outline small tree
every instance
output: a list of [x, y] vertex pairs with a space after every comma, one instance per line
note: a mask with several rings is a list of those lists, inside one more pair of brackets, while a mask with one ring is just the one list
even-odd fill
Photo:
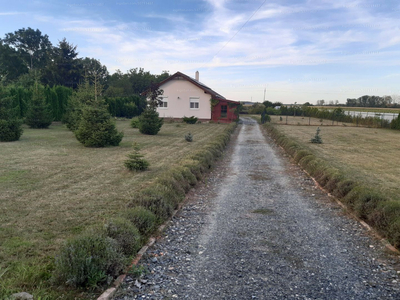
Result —
[[107, 109], [105, 102], [101, 100], [98, 100], [85, 106], [82, 111], [82, 116], [78, 128], [75, 132], [76, 139], [86, 147], [95, 147], [118, 146], [121, 141], [123, 136], [123, 132], [118, 132]]
[[315, 143], [319, 144], [323, 143], [321, 137], [319, 136], [320, 130], [319, 126], [316, 131], [316, 133], [314, 137], [314, 138], [311, 139], [311, 143]]
[[149, 166], [149, 162], [143, 158], [144, 156], [139, 152], [140, 148], [138, 144], [134, 142], [133, 147], [134, 151], [132, 153], [128, 154], [128, 158], [124, 163], [125, 167], [132, 171], [134, 170], [137, 171], [142, 171], [146, 170]]
[[138, 127], [140, 132], [144, 134], [152, 135], [156, 135], [160, 130], [163, 124], [163, 119], [159, 117], [159, 113], [150, 107], [145, 109], [143, 113], [139, 116], [139, 123]]
[[79, 123], [82, 116], [82, 112], [84, 105], [88, 104], [94, 101], [97, 96], [100, 96], [99, 92], [95, 89], [94, 85], [91, 85], [88, 77], [86, 77], [83, 83], [78, 85], [78, 87], [68, 102], [66, 112], [63, 117], [63, 124], [64, 122], [69, 130], [74, 131], [78, 129]]
[[40, 85], [36, 81], [33, 91], [31, 103], [29, 104], [27, 112], [25, 121], [27, 125], [31, 128], [48, 128], [51, 124], [53, 120], [53, 116], [50, 105], [46, 103], [44, 89], [44, 87]]
[[23, 129], [21, 128], [22, 122], [21, 120], [17, 118], [17, 108], [13, 108], [13, 102], [14, 98], [9, 95], [6, 91], [0, 88], [0, 142], [7, 142], [19, 140], [20, 136], [22, 135]]
[[118, 146], [122, 139], [123, 133], [116, 130], [115, 124], [112, 120], [105, 101], [100, 97], [98, 97], [102, 88], [99, 84], [96, 76], [94, 82], [94, 94], [93, 96], [94, 100], [87, 99], [87, 103], [82, 106], [81, 116], [76, 131], [74, 132], [77, 139], [86, 147], [95, 147]]
[[185, 140], [189, 142], [192, 142], [193, 140], [193, 136], [190, 132], [186, 135], [185, 136]]

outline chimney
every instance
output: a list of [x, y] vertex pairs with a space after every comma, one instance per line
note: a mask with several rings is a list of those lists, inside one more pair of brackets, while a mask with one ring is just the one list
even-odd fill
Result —
[[198, 81], [199, 81], [199, 71], [196, 71], [195, 76], [195, 80]]

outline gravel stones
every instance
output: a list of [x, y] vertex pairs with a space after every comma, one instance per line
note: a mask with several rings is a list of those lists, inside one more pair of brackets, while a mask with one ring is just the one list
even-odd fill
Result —
[[400, 299], [399, 275], [397, 270], [399, 259], [386, 253], [381, 243], [371, 237], [361, 225], [344, 214], [338, 205], [316, 187], [313, 182], [298, 167], [282, 157], [281, 150], [264, 138], [258, 125], [250, 119], [244, 119], [238, 137], [232, 141], [226, 155], [203, 184], [191, 192], [188, 201], [169, 223], [159, 239], [147, 252], [139, 263], [148, 270], [140, 278], [134, 279], [128, 275], [114, 299], [283, 299]]

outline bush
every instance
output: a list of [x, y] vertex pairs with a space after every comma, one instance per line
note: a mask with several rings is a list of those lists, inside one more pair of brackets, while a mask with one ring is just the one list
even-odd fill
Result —
[[135, 118], [132, 118], [130, 124], [132, 128], [139, 128], [139, 120], [136, 116]]
[[97, 101], [85, 106], [82, 112], [82, 117], [79, 123], [78, 129], [75, 131], [75, 135], [78, 141], [82, 143], [86, 147], [95, 147], [118, 146], [122, 139], [123, 133], [117, 131], [114, 123], [111, 118], [103, 101]]
[[193, 136], [190, 132], [186, 135], [185, 136], [185, 140], [189, 142], [192, 142], [193, 140]]
[[147, 160], [143, 159], [143, 155], [139, 153], [139, 146], [135, 143], [133, 147], [135, 151], [129, 154], [128, 153], [128, 158], [124, 163], [125, 167], [132, 171], [142, 171], [146, 170], [149, 166], [149, 162]]
[[156, 135], [160, 130], [163, 124], [163, 119], [159, 118], [159, 114], [154, 109], [148, 108], [139, 116], [139, 123], [138, 127], [140, 132], [144, 134], [152, 135]]
[[148, 236], [155, 230], [157, 221], [157, 217], [152, 212], [145, 208], [141, 206], [136, 206], [138, 207], [131, 208], [124, 212], [123, 216], [127, 219], [134, 225], [136, 226], [142, 236], [146, 237]]
[[138, 230], [129, 220], [122, 218], [115, 218], [108, 221], [105, 225], [105, 229], [107, 236], [117, 241], [119, 247], [122, 253], [127, 256], [131, 256], [137, 252], [140, 248], [140, 240], [141, 236]]
[[76, 237], [68, 241], [61, 249], [60, 255], [56, 257], [56, 275], [57, 280], [66, 285], [74, 287], [94, 287], [101, 283], [110, 283], [112, 279], [122, 272], [127, 262], [116, 241], [100, 233], [91, 231]]
[[198, 120], [198, 118], [193, 116], [189, 117], [183, 117], [183, 121], [188, 124], [196, 124]]
[[14, 96], [10, 96], [8, 92], [0, 88], [0, 142], [7, 142], [19, 140], [19, 139], [22, 134], [23, 130], [21, 127], [22, 121], [17, 118], [18, 112], [17, 108], [13, 108], [13, 105], [15, 98]]
[[19, 140], [19, 139], [23, 132], [23, 131], [22, 127], [21, 129], [22, 121], [17, 119], [9, 120], [4, 120], [0, 119], [0, 142], [9, 142]]

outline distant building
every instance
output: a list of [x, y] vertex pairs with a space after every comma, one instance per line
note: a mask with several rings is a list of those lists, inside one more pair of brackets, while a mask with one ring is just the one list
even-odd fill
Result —
[[165, 118], [180, 119], [193, 116], [203, 121], [208, 121], [212, 120], [218, 122], [228, 123], [236, 120], [238, 117], [235, 113], [236, 107], [240, 105], [240, 102], [229, 100], [224, 97], [199, 81], [199, 72], [197, 71], [194, 78], [186, 75], [180, 72], [177, 72], [158, 84], [158, 88], [163, 90], [162, 103], [157, 107], [157, 111], [161, 117]]

